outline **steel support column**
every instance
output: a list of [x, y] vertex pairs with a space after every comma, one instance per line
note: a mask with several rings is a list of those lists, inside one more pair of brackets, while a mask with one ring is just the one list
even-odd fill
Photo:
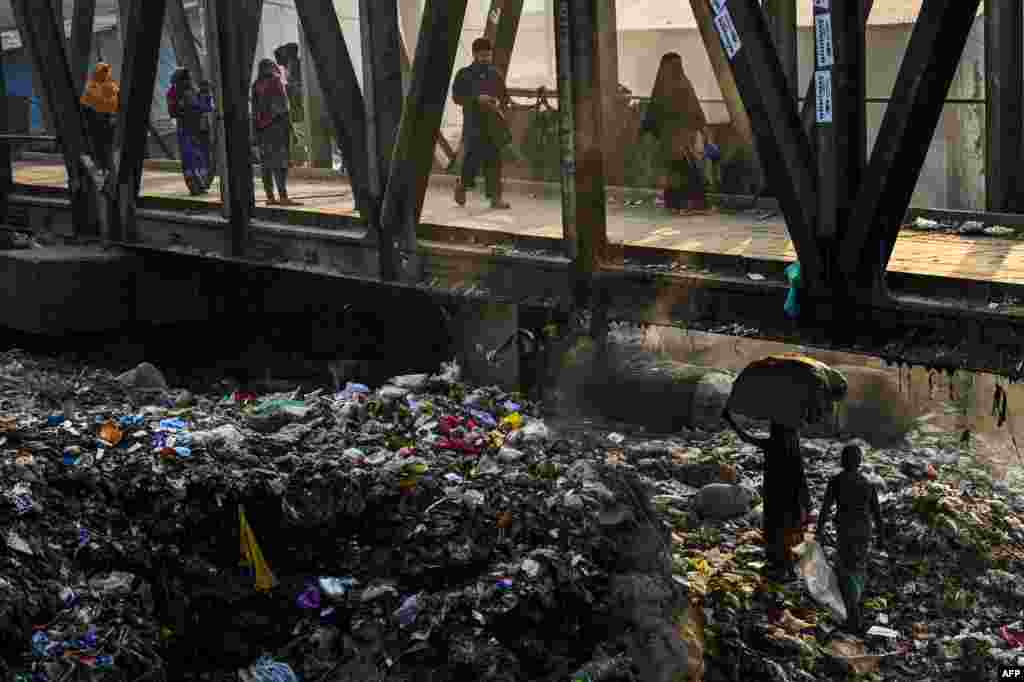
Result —
[[383, 198], [389, 175], [396, 134], [401, 119], [403, 98], [401, 43], [399, 31], [397, 0], [360, 0], [359, 7], [364, 74], [363, 83], [363, 97], [366, 108], [366, 133], [369, 152], [367, 162], [371, 202], [367, 209], [367, 222], [370, 227], [370, 234], [376, 237], [382, 279], [393, 282], [398, 275], [394, 254], [394, 237], [388, 234], [392, 226], [381, 224]]
[[416, 228], [421, 215], [434, 158], [435, 142], [446, 103], [466, 12], [467, 0], [427, 0], [414, 59], [412, 81], [405, 99], [382, 210], [382, 223], [396, 230], [390, 236], [399, 236], [401, 248], [412, 261], [411, 276], [416, 277], [419, 265], [416, 261]]
[[572, 54], [571, 0], [553, 0], [557, 89], [559, 94], [558, 107], [560, 154], [560, 173], [563, 237], [567, 256], [574, 261], [578, 256], [578, 231], [576, 181], [575, 119], [573, 89], [575, 78]]
[[366, 133], [366, 114], [363, 96], [332, 0], [296, 0], [296, 7], [308, 47], [325, 99], [355, 194], [357, 207], [364, 211], [370, 204], [368, 160], [369, 154]]
[[883, 275], [941, 115], [942, 109], [978, 10], [981, 0], [925, 0], [911, 36], [870, 160], [850, 218], [850, 228], [842, 238], [839, 264], [845, 277], [856, 282], [859, 289], [885, 294]]
[[[815, 98], [815, 83], [813, 75], [805, 92], [800, 115], [803, 126], [811, 142], [813, 148], [816, 143], [816, 140], [813, 134], [815, 126], [816, 103]], [[864, 19], [866, 25], [874, 4], [874, 0], [863, 0]]]
[[115, 207], [109, 214], [106, 237], [111, 241], [133, 241], [137, 240], [135, 213], [148, 137], [154, 85], [156, 78], [165, 9], [167, 0], [147, 0], [144, 7], [141, 2], [134, 2], [127, 11], [119, 112], [117, 116], [116, 145], [118, 151], [108, 191], [115, 199]]
[[986, 206], [988, 211], [999, 212], [1020, 208], [1023, 203], [1015, 195], [1015, 186], [1021, 161], [1022, 127], [1024, 123], [1024, 63], [1024, 37], [1021, 32], [1024, 19], [1024, 2], [1020, 0], [985, 0], [985, 52], [987, 113], [986, 118]]
[[792, 97], [796, 98], [799, 84], [798, 55], [797, 4], [797, 0], [763, 0], [763, 8], [766, 14], [778, 55], [791, 89]]
[[[7, 217], [8, 197], [14, 182], [11, 149], [11, 145], [5, 140], [0, 140], [0, 220], [6, 221]], [[7, 102], [8, 93], [4, 69], [4, 55], [0, 49], [0, 102]], [[10, 134], [9, 107], [5, 106], [0, 109], [0, 133]]]
[[795, 102], [788, 96], [789, 84], [778, 57], [762, 11], [756, 0], [734, 0], [727, 4], [722, 2], [714, 23], [726, 52], [740, 93], [750, 115], [759, 155], [767, 175], [773, 179], [773, 184], [808, 285], [813, 288], [821, 285], [822, 261], [814, 230], [816, 222], [816, 182], [812, 149], [801, 123]]
[[70, 50], [70, 65], [74, 92], [81, 94], [91, 66], [94, 31], [96, 0], [75, 0], [72, 20]]
[[198, 83], [204, 80], [204, 71], [196, 42], [184, 5], [184, 0], [168, 0], [167, 11], [167, 23], [172, 44], [178, 65], [183, 66], [189, 70], [192, 75], [194, 82]]
[[251, 161], [250, 123], [248, 109], [248, 78], [244, 81], [239, 77], [240, 73], [249, 74], [252, 62], [252, 41], [237, 27], [251, 24], [251, 15], [247, 15], [244, 8], [230, 2], [223, 2], [217, 9], [217, 36], [220, 47], [221, 74], [219, 74], [224, 93], [223, 107], [225, 123], [225, 142], [227, 166], [223, 171], [230, 189], [229, 232], [227, 236], [226, 255], [239, 258], [244, 254], [254, 197], [253, 175]]
[[[259, 41], [262, 19], [263, 0], [235, 0], [241, 5], [237, 9], [238, 26], [245, 27], [240, 39], [244, 41], [243, 61], [242, 68], [239, 72], [243, 80], [243, 86], [248, 94], [253, 79], [252, 75], [255, 64], [255, 56]], [[249, 99], [247, 94], [246, 100], [247, 104]]]
[[[21, 32], [21, 37], [30, 55], [34, 71], [40, 75], [41, 99], [52, 121], [58, 124], [56, 132], [61, 146], [68, 174], [68, 181], [76, 224], [76, 232], [94, 232], [96, 227], [92, 222], [94, 204], [90, 195], [92, 180], [83, 173], [82, 159], [89, 157], [87, 139], [81, 114], [78, 94], [74, 91], [66, 54], [66, 42], [50, 0], [11, 0], [11, 5]], [[82, 228], [82, 222], [89, 223], [87, 227]]]
[[815, 5], [815, 43], [814, 70], [816, 113], [816, 139], [818, 174], [818, 240], [827, 270], [824, 274], [825, 279], [831, 281], [837, 273], [832, 271], [837, 241], [845, 231], [847, 220], [861, 182], [866, 157], [865, 51], [865, 26], [862, 0], [846, 0], [832, 3], [830, 8]]

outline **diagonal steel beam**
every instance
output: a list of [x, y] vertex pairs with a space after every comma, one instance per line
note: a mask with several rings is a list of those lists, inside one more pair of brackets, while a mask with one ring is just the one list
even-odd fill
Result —
[[72, 20], [70, 50], [70, 65], [72, 72], [73, 85], [75, 93], [82, 93], [88, 74], [91, 60], [93, 43], [96, 6], [96, 0], [75, 0]]
[[[417, 225], [421, 215], [433, 162], [436, 136], [444, 111], [467, 7], [467, 0], [427, 0], [413, 63], [413, 77], [405, 100], [382, 210], [382, 222], [398, 231], [401, 247], [409, 258], [415, 259]], [[419, 267], [414, 261], [413, 270]]]
[[295, 5], [325, 99], [356, 197], [356, 206], [364, 209], [372, 203], [370, 199], [368, 162], [369, 154], [366, 133], [366, 115], [364, 99], [332, 0], [296, 0]]
[[788, 79], [783, 70], [762, 11], [756, 0], [704, 0], [719, 8], [714, 20], [723, 46], [730, 57], [730, 65], [739, 90], [750, 116], [759, 154], [766, 173], [771, 178], [806, 280], [811, 288], [819, 286], [822, 272], [822, 260], [814, 230], [816, 222], [816, 182], [812, 150], [790, 93]]
[[135, 241], [135, 211], [147, 145], [154, 84], [156, 79], [166, 0], [147, 0], [145, 9], [139, 1], [131, 4], [125, 18], [125, 41], [119, 112], [117, 116], [116, 147], [119, 151], [112, 175], [114, 180], [111, 194], [116, 198], [116, 208], [109, 216], [107, 238], [111, 241]]
[[227, 152], [225, 142], [225, 121], [223, 113], [224, 89], [220, 76], [222, 72], [218, 31], [219, 19], [218, 3], [211, 0], [206, 0], [203, 7], [204, 11], [203, 29], [207, 60], [206, 71], [213, 87], [214, 99], [213, 152], [219, 179], [218, 184], [221, 200], [221, 215], [228, 220], [231, 203], [230, 190], [227, 178]]
[[877, 293], [884, 292], [883, 275], [941, 115], [943, 106], [976, 16], [981, 0], [925, 0], [911, 36], [871, 157], [850, 221], [850, 226], [841, 243], [840, 267], [847, 278], [856, 281], [861, 288], [871, 288]]
[[168, 0], [166, 14], [170, 37], [178, 64], [188, 69], [192, 75], [194, 82], [198, 83], [204, 80], [204, 71], [195, 38], [190, 25], [184, 4], [184, 0]]
[[254, 190], [251, 153], [248, 76], [244, 81], [239, 77], [240, 73], [249, 74], [252, 62], [252, 40], [237, 28], [246, 25], [251, 16], [245, 13], [246, 8], [232, 2], [222, 2], [217, 10], [217, 37], [220, 48], [220, 79], [223, 91], [223, 110], [227, 167], [222, 170], [222, 178], [226, 177], [230, 190], [229, 226], [226, 253], [237, 258], [244, 254], [254, 202]]
[[76, 222], [76, 231], [94, 231], [94, 225], [82, 226], [83, 222], [91, 223], [92, 203], [89, 194], [89, 179], [84, 175], [81, 160], [88, 157], [88, 145], [78, 97], [73, 88], [62, 27], [58, 25], [56, 15], [51, 0], [12, 0], [11, 4], [17, 23], [22, 29], [22, 37], [30, 55], [34, 71], [40, 76], [40, 84], [43, 90], [41, 100], [55, 126], [65, 161]]

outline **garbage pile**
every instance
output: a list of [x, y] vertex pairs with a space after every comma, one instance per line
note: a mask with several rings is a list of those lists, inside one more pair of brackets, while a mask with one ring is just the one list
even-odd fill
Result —
[[[672, 680], [832, 680], [854, 671], [886, 680], [984, 678], [995, 665], [1024, 656], [1024, 590], [1018, 586], [1024, 547], [1024, 497], [1020, 480], [993, 481], [956, 438], [917, 435], [901, 449], [866, 450], [865, 470], [880, 490], [889, 531], [888, 556], [873, 550], [865, 600], [869, 632], [846, 635], [837, 616], [801, 582], [779, 584], [764, 580], [760, 495], [762, 454], [726, 432], [687, 431], [656, 440], [640, 432], [542, 420], [537, 406], [512, 393], [465, 385], [453, 363], [434, 375], [400, 376], [377, 388], [348, 383], [340, 392], [194, 394], [169, 388], [154, 366], [141, 366], [119, 376], [13, 351], [0, 356], [0, 679], [28, 680]], [[804, 440], [808, 480], [817, 506], [844, 442]]]
[[604, 446], [561, 440], [536, 416], [536, 406], [496, 388], [467, 388], [453, 363], [437, 375], [400, 376], [376, 390], [350, 383], [340, 393], [195, 395], [168, 389], [157, 369], [145, 364], [116, 378], [105, 371], [73, 368], [15, 351], [0, 355], [0, 618], [0, 671], [7, 680], [97, 679], [246, 679], [409, 679], [430, 670], [442, 680], [592, 679], [595, 669], [654, 679], [686, 666], [686, 651], [671, 620], [685, 607], [685, 593], [670, 577], [669, 541], [638, 478], [607, 463]]

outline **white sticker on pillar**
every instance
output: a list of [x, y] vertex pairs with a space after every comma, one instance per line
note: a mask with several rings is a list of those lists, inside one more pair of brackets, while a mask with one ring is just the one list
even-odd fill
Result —
[[814, 0], [814, 9], [826, 10], [826, 11], [830, 10], [830, 0]]
[[834, 62], [834, 50], [832, 36], [831, 14], [819, 14], [814, 16], [815, 22], [815, 39], [818, 68], [825, 68], [833, 66]]
[[726, 8], [727, 0], [711, 0], [712, 9], [715, 15], [721, 14]]
[[740, 50], [742, 46], [742, 42], [727, 8], [724, 8], [723, 11], [714, 18], [714, 24], [719, 35], [723, 46], [729, 59], [732, 60]]
[[817, 123], [831, 123], [833, 120], [833, 104], [831, 70], [815, 71], [816, 111], [816, 119]]

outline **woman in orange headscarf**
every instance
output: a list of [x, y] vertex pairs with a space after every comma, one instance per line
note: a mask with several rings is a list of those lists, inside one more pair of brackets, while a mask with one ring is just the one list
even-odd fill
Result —
[[111, 78], [111, 66], [103, 61], [96, 64], [94, 72], [86, 84], [85, 91], [80, 100], [86, 120], [88, 130], [93, 142], [97, 165], [105, 170], [110, 170], [114, 135], [115, 116], [119, 109], [119, 84]]

